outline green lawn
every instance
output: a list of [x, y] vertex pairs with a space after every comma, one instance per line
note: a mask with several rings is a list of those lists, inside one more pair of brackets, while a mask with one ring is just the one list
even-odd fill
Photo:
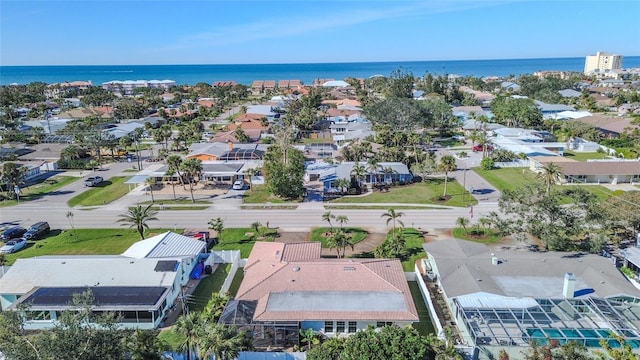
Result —
[[202, 278], [193, 292], [188, 304], [190, 311], [202, 311], [205, 307], [214, 292], [219, 292], [231, 268], [232, 264], [219, 264], [213, 274]]
[[[46, 255], [112, 255], [121, 254], [134, 243], [140, 240], [140, 236], [135, 229], [124, 229], [81, 229], [61, 231], [54, 229], [49, 236], [44, 239], [34, 241], [30, 241], [27, 248], [13, 254], [7, 254], [6, 259], [10, 265], [18, 258], [25, 258]], [[146, 232], [147, 237], [167, 231], [163, 229], [153, 229]]]
[[[27, 187], [21, 188], [20, 202], [31, 201], [40, 198], [45, 195], [50, 194], [54, 195], [56, 190], [71, 183], [80, 179], [81, 178], [70, 176], [54, 176], [37, 184]], [[0, 207], [9, 206], [18, 204], [18, 200], [5, 200], [0, 202]]]
[[[348, 196], [337, 199], [331, 201], [331, 203], [395, 203], [418, 204], [435, 204], [462, 207], [478, 203], [457, 181], [450, 179], [447, 185], [447, 196], [451, 197], [446, 201], [439, 201], [435, 199], [443, 194], [444, 188], [444, 179], [429, 179], [423, 182], [400, 186], [393, 187], [387, 192], [374, 191], [370, 195], [353, 197]], [[463, 193], [465, 199], [466, 205], [463, 201]]]
[[157, 335], [158, 339], [170, 349], [176, 349], [185, 341], [185, 337], [175, 332], [172, 327], [162, 331]]
[[244, 278], [244, 272], [242, 268], [239, 268], [236, 272], [228, 292], [230, 296], [235, 297], [242, 282]]
[[[318, 241], [322, 243], [322, 248], [328, 248], [327, 242], [328, 238], [322, 235], [330, 231], [330, 227], [321, 227], [312, 229], [312, 230], [309, 236], [309, 241]], [[352, 234], [352, 241], [354, 244], [360, 242], [365, 239], [367, 235], [366, 231], [360, 228], [350, 227], [345, 227], [344, 230], [347, 234]], [[339, 227], [334, 226], [334, 230]]]
[[423, 299], [417, 282], [415, 281], [410, 281], [408, 282], [412, 297], [418, 313], [420, 320], [419, 322], [412, 325], [421, 335], [426, 336], [431, 334], [435, 334], [435, 330], [425, 303]]
[[[190, 198], [179, 198], [175, 199], [168, 199], [156, 200], [154, 204], [158, 204], [161, 203], [165, 205], [173, 205], [171, 204], [184, 205], [205, 204], [209, 205], [213, 202], [205, 200], [196, 200], [194, 204]], [[152, 200], [147, 200], [149, 201], [143, 201], [138, 203], [138, 204], [143, 205], [147, 205], [152, 204]]]
[[[249, 255], [256, 240], [254, 236], [255, 230], [251, 228], [228, 228], [223, 230], [218, 243], [213, 248], [213, 250], [241, 250], [241, 258], [247, 258]], [[274, 229], [269, 229], [270, 234], [277, 231]], [[268, 241], [266, 238], [260, 241]]]
[[[401, 258], [403, 269], [405, 271], [414, 271], [415, 265], [416, 260], [426, 256], [425, 252], [423, 248], [424, 240], [424, 236], [421, 231], [414, 228], [404, 228], [403, 232], [405, 236], [406, 242], [406, 255]], [[389, 237], [392, 233], [391, 231], [388, 234]]]
[[268, 190], [267, 191], [266, 185], [257, 185], [253, 184], [251, 190], [245, 191], [243, 198], [243, 202], [248, 204], [265, 203], [269, 202], [274, 203], [281, 203], [288, 202], [283, 199], [279, 198], [275, 196]]
[[74, 207], [78, 205], [85, 206], [95, 206], [107, 204], [120, 198], [129, 192], [128, 184], [124, 184], [126, 177], [113, 177], [104, 181], [100, 184], [70, 199], [67, 204], [71, 207]]
[[537, 181], [536, 174], [527, 168], [500, 168], [489, 170], [484, 170], [479, 167], [471, 169], [474, 171], [488, 182], [499, 191], [512, 190]]
[[466, 230], [462, 228], [453, 228], [452, 234], [454, 238], [467, 240], [481, 243], [486, 244], [490, 244], [495, 243], [501, 240], [503, 236], [488, 229], [481, 229], [482, 233], [485, 234], [480, 237], [470, 235], [471, 227], [468, 227]]
[[[536, 177], [536, 174], [527, 168], [501, 168], [489, 170], [484, 170], [480, 168], [474, 168], [473, 170], [501, 192], [505, 190], [514, 190], [531, 183], [543, 181]], [[554, 185], [554, 189], [562, 191], [567, 189], [571, 186], [579, 187], [595, 195], [600, 200], [604, 200], [611, 196], [612, 192], [608, 189], [599, 185]]]
[[602, 159], [606, 158], [606, 154], [604, 153], [591, 152], [585, 153], [580, 152], [564, 151], [563, 153], [564, 157], [571, 158], [571, 159], [584, 162], [590, 159]]

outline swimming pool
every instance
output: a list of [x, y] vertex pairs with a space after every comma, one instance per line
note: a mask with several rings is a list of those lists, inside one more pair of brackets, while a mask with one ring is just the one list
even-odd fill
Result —
[[[546, 343], [548, 338], [549, 339], [557, 341], [561, 344], [571, 341], [579, 342], [588, 347], [601, 347], [600, 341], [604, 339], [608, 344], [610, 346], [614, 348], [620, 346], [617, 340], [613, 338], [608, 330], [598, 329], [586, 329], [564, 328], [550, 329], [528, 328], [526, 330], [530, 340], [542, 345]], [[627, 345], [628, 344], [634, 349], [640, 348], [640, 340], [626, 340]], [[627, 338], [630, 334], [623, 334]]]

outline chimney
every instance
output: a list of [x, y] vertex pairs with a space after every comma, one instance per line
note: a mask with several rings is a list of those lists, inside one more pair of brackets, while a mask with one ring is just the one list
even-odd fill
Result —
[[491, 256], [491, 261], [492, 265], [498, 265], [499, 263], [497, 256], [494, 256], [496, 255], [492, 253]]
[[228, 151], [232, 151], [233, 149], [233, 142], [229, 141], [228, 142]]
[[572, 273], [566, 273], [564, 277], [564, 281], [563, 292], [564, 297], [570, 299], [574, 297], [576, 279], [574, 274]]

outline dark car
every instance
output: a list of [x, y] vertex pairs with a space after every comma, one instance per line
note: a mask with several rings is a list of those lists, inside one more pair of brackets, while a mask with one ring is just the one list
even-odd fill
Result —
[[37, 222], [28, 228], [26, 232], [23, 236], [25, 238], [29, 240], [32, 239], [36, 239], [46, 234], [50, 231], [50, 227], [48, 223], [46, 222]]
[[[483, 146], [481, 145], [474, 145], [472, 149], [474, 152], [478, 152], [483, 151]], [[486, 150], [489, 151], [493, 151], [493, 149], [494, 149], [492, 145], [486, 145]]]
[[17, 227], [11, 227], [5, 230], [0, 236], [0, 238], [4, 241], [16, 238], [20, 238], [21, 237], [25, 234], [26, 230], [25, 228], [19, 227], [15, 226]]

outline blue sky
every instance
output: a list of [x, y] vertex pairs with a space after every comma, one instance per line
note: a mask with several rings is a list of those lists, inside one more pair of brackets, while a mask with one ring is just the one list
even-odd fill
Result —
[[581, 57], [601, 50], [629, 56], [640, 54], [639, 0], [612, 1], [580, 0], [533, 1], [519, 0], [411, 0], [271, 1], [223, 0], [171, 1], [165, 0], [111, 1], [14, 1], [0, 0], [0, 65], [162, 64], [302, 63], [331, 62], [447, 60], [561, 57]]

